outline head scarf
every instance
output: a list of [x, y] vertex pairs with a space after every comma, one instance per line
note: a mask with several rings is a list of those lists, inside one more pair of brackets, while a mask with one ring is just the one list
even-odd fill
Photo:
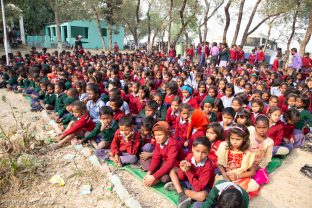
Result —
[[187, 135], [188, 140], [191, 136], [193, 128], [194, 129], [201, 130], [205, 130], [209, 123], [209, 121], [205, 113], [202, 111], [198, 109], [195, 109], [192, 114], [191, 119], [191, 121], [189, 125], [188, 124]]
[[189, 86], [185, 85], [181, 87], [181, 91], [185, 90], [189, 92], [190, 95], [194, 94], [193, 93], [193, 89]]
[[206, 104], [204, 103], [210, 103], [213, 107], [215, 99], [210, 96], [208, 96], [203, 100], [202, 105]]
[[169, 135], [170, 133], [170, 127], [168, 123], [164, 121], [160, 121], [158, 122], [153, 126], [152, 130], [153, 132], [156, 131], [162, 131], [166, 133], [166, 135]]

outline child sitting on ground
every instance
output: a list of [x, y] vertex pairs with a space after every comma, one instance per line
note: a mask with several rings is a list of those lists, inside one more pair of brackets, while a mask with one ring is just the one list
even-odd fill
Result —
[[140, 143], [140, 136], [139, 132], [135, 131], [135, 127], [133, 117], [131, 116], [125, 116], [120, 119], [119, 124], [119, 128], [115, 133], [113, 140], [111, 144], [111, 152], [109, 153], [110, 159], [111, 160], [119, 167], [126, 164], [134, 164], [136, 163], [138, 159], [137, 154], [139, 149]]
[[84, 104], [80, 101], [77, 101], [72, 104], [73, 115], [77, 118], [77, 121], [70, 123], [67, 128], [58, 138], [58, 143], [54, 144], [51, 149], [57, 149], [61, 147], [66, 143], [70, 141], [73, 145], [77, 144], [79, 141], [76, 139], [83, 138], [86, 133], [92, 131], [95, 127], [95, 125], [90, 117]]
[[54, 91], [56, 95], [54, 110], [55, 113], [56, 111], [55, 119], [58, 120], [66, 113], [66, 109], [64, 103], [64, 102], [67, 97], [67, 96], [64, 92], [65, 88], [65, 84], [62, 82], [57, 82], [54, 86]]
[[[207, 196], [209, 191], [212, 187], [214, 180], [214, 166], [212, 162], [208, 157], [211, 145], [210, 141], [205, 137], [200, 137], [196, 139], [192, 145], [192, 153], [189, 153], [185, 159], [181, 161], [178, 168], [173, 168], [170, 172], [170, 178], [172, 182], [168, 182], [165, 186], [167, 190], [172, 184], [179, 195], [179, 202], [178, 207], [188, 207], [192, 200], [198, 201], [193, 205], [199, 204], [204, 201]], [[184, 190], [182, 186], [186, 188]]]
[[170, 178], [168, 174], [173, 167], [178, 165], [183, 156], [180, 146], [177, 140], [170, 138], [170, 128], [167, 122], [159, 121], [154, 126], [152, 130], [155, 138], [156, 144], [153, 154], [151, 163], [147, 173], [144, 178], [144, 185], [151, 186], [156, 185], [160, 181], [164, 183], [169, 182]]
[[219, 122], [222, 127], [223, 127], [224, 131], [224, 138], [226, 138], [230, 130], [234, 123], [235, 114], [236, 114], [233, 108], [231, 107], [226, 107], [228, 108], [224, 108], [222, 112], [222, 122]]
[[92, 145], [98, 150], [99, 149], [108, 149], [110, 146], [111, 142], [113, 139], [115, 133], [118, 129], [118, 124], [113, 118], [113, 113], [114, 113], [111, 107], [107, 106], [104, 106], [100, 108], [100, 122], [96, 124], [96, 127], [89, 133], [91, 134], [86, 135], [82, 141], [83, 142], [89, 141], [90, 140]]
[[40, 100], [40, 104], [44, 109], [49, 110], [53, 110], [55, 105], [56, 97], [56, 95], [54, 93], [54, 86], [53, 84], [49, 84], [47, 87], [47, 90], [43, 100]]
[[268, 163], [271, 161], [274, 143], [274, 142], [271, 138], [267, 137], [267, 133], [269, 128], [269, 120], [266, 116], [262, 115], [260, 115], [256, 118], [255, 125], [255, 133], [254, 135], [250, 137], [251, 147], [250, 146], [251, 150], [255, 152], [255, 156], [254, 165], [256, 169], [256, 172], [253, 178], [260, 186], [269, 182], [269, 178], [267, 170]]
[[181, 148], [183, 146], [185, 141], [186, 141], [186, 136], [188, 124], [188, 120], [193, 110], [191, 106], [187, 104], [181, 104], [181, 111], [179, 116], [177, 117], [176, 122], [176, 126], [173, 137], [176, 140], [181, 144]]
[[64, 102], [64, 103], [66, 110], [69, 113], [67, 113], [60, 119], [61, 123], [59, 123], [59, 127], [63, 132], [67, 127], [67, 126], [71, 121], [75, 121], [76, 119], [74, 115], [73, 116], [72, 106], [72, 102], [73, 104], [76, 100], [75, 99], [71, 97], [67, 97]]
[[155, 120], [154, 118], [149, 116], [150, 117], [147, 117], [143, 118], [140, 130], [141, 138], [141, 142], [142, 146], [140, 156], [140, 162], [144, 171], [147, 171], [149, 166], [150, 166], [151, 160], [156, 143], [155, 139], [152, 135], [152, 129], [156, 122], [156, 118]]
[[93, 83], [89, 83], [87, 87], [87, 92], [89, 100], [86, 105], [87, 109], [88, 110], [90, 115], [93, 120], [94, 123], [99, 123], [100, 121], [100, 116], [99, 112], [101, 107], [105, 106], [105, 103], [101, 100], [100, 95], [100, 89], [98, 85]]
[[224, 135], [224, 130], [222, 126], [217, 122], [213, 122], [208, 125], [206, 132], [206, 138], [211, 142], [211, 146], [208, 157], [213, 163], [216, 168], [218, 158], [216, 154], [217, 151], [221, 142], [223, 141]]

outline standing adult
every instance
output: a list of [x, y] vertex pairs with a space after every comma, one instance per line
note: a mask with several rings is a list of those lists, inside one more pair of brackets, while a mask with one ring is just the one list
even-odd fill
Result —
[[229, 49], [226, 43], [222, 43], [221, 45], [221, 49], [219, 55], [220, 53], [220, 61], [219, 66], [222, 67], [226, 67], [228, 63], [230, 54], [229, 53]]
[[75, 42], [74, 43], [74, 51], [78, 51], [79, 48], [83, 49], [81, 48], [83, 48], [82, 45], [82, 40], [81, 42], [82, 36], [80, 35], [79, 34], [76, 38]]
[[297, 72], [301, 69], [302, 65], [302, 56], [301, 58], [300, 54], [297, 53], [297, 49], [296, 48], [292, 48], [291, 51], [292, 58], [291, 59], [291, 63], [287, 66], [294, 69], [296, 69]]

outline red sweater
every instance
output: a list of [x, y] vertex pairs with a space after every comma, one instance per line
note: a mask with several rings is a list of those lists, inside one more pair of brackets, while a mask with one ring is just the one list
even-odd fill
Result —
[[216, 141], [212, 143], [208, 157], [213, 163], [215, 166], [217, 163], [218, 158], [216, 154], [216, 153], [220, 144], [223, 141], [221, 140], [216, 140]]
[[275, 59], [273, 63], [272, 68], [273, 71], [277, 71], [279, 66], [278, 65], [278, 61], [279, 63], [278, 59]]
[[248, 58], [249, 63], [251, 64], [255, 64], [256, 54], [250, 54]]
[[176, 119], [176, 123], [175, 121], [176, 126], [173, 138], [176, 140], [180, 139], [181, 140], [182, 140], [184, 144], [185, 139], [186, 141], [186, 136], [188, 124], [188, 122], [186, 122], [183, 124], [180, 123], [180, 117], [179, 115]]
[[283, 140], [283, 123], [280, 121], [277, 122], [277, 123], [271, 126], [270, 127], [267, 133], [267, 136], [273, 140], [274, 142], [274, 146], [278, 146], [281, 145], [281, 144]]
[[169, 57], [172, 58], [176, 57], [176, 50], [174, 49], [170, 49], [169, 52]]
[[180, 160], [183, 158], [183, 153], [178, 143], [179, 142], [174, 139], [170, 138], [168, 140], [168, 144], [163, 146], [163, 148], [161, 148], [160, 144], [156, 144], [153, 154], [150, 167], [149, 168], [149, 172], [157, 179], [161, 178], [164, 175], [169, 173], [169, 172], [173, 167], [178, 165]]
[[311, 68], [312, 66], [312, 59], [309, 57], [303, 57], [302, 60], [302, 68]]
[[195, 109], [198, 109], [199, 107], [197, 101], [193, 96], [191, 99], [190, 97], [190, 100], [186, 103], [191, 106]]
[[119, 154], [118, 155], [123, 152], [133, 155], [136, 155], [140, 145], [140, 135], [138, 132], [134, 132], [134, 134], [130, 137], [128, 142], [126, 142], [124, 138], [120, 133], [120, 129], [119, 129], [115, 132], [114, 137], [110, 148], [113, 155]]
[[244, 50], [240, 50], [236, 52], [238, 52], [238, 58], [237, 56], [238, 60], [243, 61], [245, 60], [245, 55]]
[[95, 127], [95, 125], [92, 119], [87, 112], [86, 114], [82, 115], [74, 124], [73, 126], [64, 132], [63, 132], [62, 136], [65, 137], [71, 134], [76, 133], [79, 131], [92, 131]]
[[150, 135], [146, 136], [142, 136], [141, 134], [141, 137], [142, 145], [144, 145], [148, 143], [152, 144], [154, 147], [156, 145], [156, 141], [154, 137]]
[[294, 124], [284, 124], [283, 127], [284, 127], [283, 132], [283, 137], [289, 139], [294, 138], [294, 131], [295, 127]]
[[119, 122], [120, 119], [124, 116], [125, 116], [125, 113], [119, 109], [118, 110], [114, 112], [114, 116], [113, 117], [115, 121]]
[[201, 96], [199, 92], [195, 97], [195, 99], [196, 99], [198, 104], [201, 105], [202, 101], [206, 98], [207, 94], [208, 93], [203, 93]]
[[166, 122], [169, 124], [172, 129], [174, 129], [176, 126], [176, 120], [178, 116], [176, 116], [176, 114], [171, 115], [172, 113], [172, 109], [173, 108], [169, 107], [166, 113]]
[[208, 157], [203, 166], [197, 167], [191, 162], [193, 155], [191, 152], [190, 155], [189, 153], [185, 159], [185, 160], [191, 163], [191, 167], [188, 171], [184, 172], [179, 168], [178, 172], [178, 176], [181, 181], [186, 180], [190, 181], [189, 182], [192, 186], [194, 191], [198, 192], [204, 190], [207, 186], [211, 189], [213, 185], [214, 181], [214, 175], [215, 177], [214, 170], [214, 166], [211, 160]]
[[206, 133], [206, 131], [202, 130], [197, 130], [195, 133], [191, 134], [191, 136], [188, 141], [188, 144], [189, 152], [193, 151], [192, 150], [192, 146], [196, 138], [200, 137], [204, 137]]
[[174, 99], [176, 95], [172, 94], [170, 95], [166, 95], [164, 101], [165, 104], [171, 104], [172, 100]]
[[237, 61], [238, 57], [238, 55], [237, 50], [230, 49], [230, 60], [232, 60]]
[[260, 62], [266, 61], [265, 60], [265, 55], [263, 51], [261, 50], [259, 51], [258, 52], [257, 57], [257, 61]]

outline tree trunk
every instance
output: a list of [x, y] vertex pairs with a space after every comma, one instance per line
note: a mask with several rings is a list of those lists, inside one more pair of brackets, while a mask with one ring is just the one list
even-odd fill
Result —
[[184, 0], [181, 8], [179, 12], [180, 15], [181, 27], [174, 41], [173, 40], [173, 45], [177, 45], [176, 44], [178, 41], [181, 35], [185, 30], [187, 26], [195, 16], [196, 14], [196, 9], [194, 9], [193, 14], [189, 17], [187, 21], [185, 21], [184, 16], [184, 11], [186, 6], [187, 0]]
[[252, 22], [255, 14], [257, 10], [259, 3], [260, 5], [261, 0], [257, 0], [257, 1], [254, 7], [253, 8], [252, 12], [249, 18], [246, 28], [245, 28], [241, 42], [241, 44], [239, 44], [243, 47], [244, 46], [248, 36], [248, 34], [247, 34], [251, 25]]
[[98, 29], [98, 33], [99, 32], [103, 47], [103, 50], [106, 50], [105, 40], [102, 33], [102, 28], [101, 27], [98, 13], [94, 11], [96, 16], [96, 20]]
[[199, 25], [198, 30], [198, 35], [200, 43], [204, 42], [201, 40], [203, 40], [202, 37], [201, 28]]
[[305, 52], [306, 46], [310, 40], [312, 32], [312, 6], [310, 6], [309, 14], [308, 19], [309, 23], [308, 21], [308, 26], [306, 31], [305, 36], [300, 45], [300, 48], [299, 52], [301, 56], [303, 56]]
[[[169, 13], [169, 20], [168, 35], [168, 46], [171, 44], [171, 33], [172, 17], [173, 1], [174, 0], [170, 0]], [[171, 47], [168, 47], [168, 50], [167, 52], [169, 53], [169, 48]]]
[[244, 5], [245, 1], [246, 0], [241, 0], [239, 10], [238, 18], [235, 31], [234, 36], [232, 40], [232, 45], [236, 44], [237, 39], [239, 32], [242, 18]]
[[151, 50], [151, 23], [150, 12], [151, 4], [152, 3], [148, 2], [149, 5], [148, 6], [147, 15], [146, 13], [147, 17], [148, 23], [147, 21], [148, 33], [147, 48], [147, 52], [148, 54]]
[[61, 35], [61, 31], [58, 15], [58, 10], [57, 7], [54, 11], [55, 17], [56, 29], [58, 38], [57, 36], [57, 42], [58, 54], [60, 55], [62, 51], [62, 46]]
[[287, 62], [289, 58], [290, 52], [290, 45], [292, 40], [295, 33], [296, 27], [295, 27], [297, 19], [298, 13], [299, 4], [298, 2], [297, 8], [294, 14], [292, 24], [292, 31], [288, 39], [287, 44], [287, 48], [285, 52], [285, 55], [283, 60], [284, 66], [285, 67]]
[[208, 24], [207, 26], [208, 19], [208, 15], [210, 7], [210, 2], [207, 1], [209, 0], [205, 0], [205, 7], [206, 5], [204, 20], [203, 24], [204, 24], [203, 40], [205, 41], [207, 37], [208, 29]]
[[109, 50], [112, 50], [113, 48], [113, 21], [112, 17], [109, 17]]
[[134, 28], [134, 41], [136, 49], [139, 49], [139, 45], [138, 34], [138, 26], [140, 22], [139, 14], [140, 8], [140, 0], [137, 0], [136, 15], [136, 24]]
[[230, 19], [229, 8], [232, 2], [232, 0], [229, 0], [224, 9], [225, 14], [226, 18], [226, 21], [223, 34], [223, 42], [225, 43], [227, 42], [227, 38], [226, 37], [227, 33], [230, 23]]
[[272, 20], [269, 24], [269, 27], [268, 32], [264, 46], [263, 52], [264, 51], [265, 52], [267, 48], [268, 43], [271, 33], [272, 25], [273, 21]]

